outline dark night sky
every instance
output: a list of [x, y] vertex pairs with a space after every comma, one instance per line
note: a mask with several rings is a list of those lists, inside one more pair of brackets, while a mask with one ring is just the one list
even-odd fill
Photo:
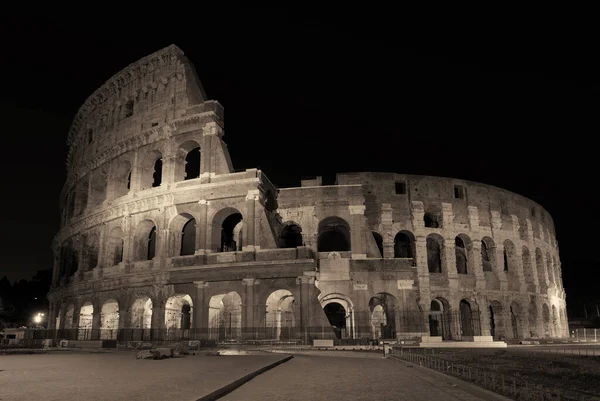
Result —
[[103, 26], [49, 18], [25, 22], [17, 20], [2, 24], [4, 38], [3, 82], [0, 91], [2, 116], [3, 228], [0, 239], [2, 255], [0, 274], [14, 280], [31, 277], [36, 270], [51, 267], [51, 241], [59, 226], [58, 196], [65, 179], [66, 136], [71, 120], [84, 99], [116, 72], [140, 58], [174, 42], [194, 63], [209, 97], [222, 103], [226, 111], [226, 137], [235, 168], [261, 167], [279, 187], [299, 185], [300, 177], [350, 171], [383, 171], [456, 177], [492, 184], [521, 194], [542, 204], [554, 217], [563, 264], [564, 283], [570, 298], [593, 293], [599, 278], [600, 260], [595, 245], [585, 250], [596, 237], [593, 217], [600, 202], [596, 190], [597, 152], [592, 140], [597, 134], [598, 85], [596, 52], [586, 48], [588, 33], [582, 32], [576, 41], [559, 29], [553, 33], [536, 26], [525, 30], [496, 30], [489, 35], [476, 31], [421, 27], [407, 32], [365, 17], [356, 25], [337, 19], [262, 9], [258, 11], [232, 11], [203, 18], [199, 24], [153, 22], [147, 25]]

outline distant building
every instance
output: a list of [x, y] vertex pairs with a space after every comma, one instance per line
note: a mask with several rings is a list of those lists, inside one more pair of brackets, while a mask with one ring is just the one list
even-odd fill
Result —
[[[169, 46], [124, 68], [90, 96], [77, 113], [68, 136], [68, 176], [61, 195], [62, 227], [54, 239], [55, 258], [52, 289], [48, 297], [51, 305], [50, 328], [79, 329], [78, 338], [134, 338], [137, 330], [151, 330], [152, 336], [222, 339], [403, 338], [433, 335], [450, 341], [489, 335], [501, 340], [569, 336], [559, 253], [552, 217], [542, 206], [519, 195], [489, 185], [457, 179], [390, 173], [339, 173], [333, 183], [324, 183], [320, 177], [302, 180], [299, 188], [277, 188], [260, 169], [235, 171], [224, 140], [224, 107], [207, 97], [191, 63], [177, 46]], [[311, 154], [294, 154], [293, 138], [287, 138], [282, 126], [281, 152], [289, 152], [298, 163], [310, 163]], [[399, 149], [398, 164], [402, 165], [402, 153], [414, 149]], [[270, 124], [268, 106], [264, 115], [265, 124]], [[507, 156], [517, 151], [508, 145]], [[252, 133], [260, 142], [260, 132]]]

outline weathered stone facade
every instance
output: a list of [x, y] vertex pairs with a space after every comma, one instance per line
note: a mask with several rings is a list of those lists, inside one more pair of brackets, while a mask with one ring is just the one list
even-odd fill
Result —
[[191, 63], [175, 45], [143, 58], [118, 73], [87, 99], [75, 118], [68, 137], [68, 177], [61, 196], [62, 226], [54, 241], [55, 258], [52, 290], [48, 296], [51, 304], [51, 328], [105, 329], [111, 333], [131, 329], [168, 329], [195, 338], [221, 336], [219, 327], [228, 326], [228, 337], [257, 338], [284, 337], [313, 338], [338, 336], [343, 338], [440, 336], [450, 340], [475, 335], [493, 335], [498, 338], [567, 337], [566, 299], [562, 284], [559, 254], [552, 219], [541, 206], [525, 198], [495, 187], [456, 179], [386, 173], [338, 174], [335, 185], [321, 185], [320, 177], [302, 181], [301, 187], [277, 189], [259, 169], [235, 172], [223, 136], [223, 109], [218, 102], [207, 99]]

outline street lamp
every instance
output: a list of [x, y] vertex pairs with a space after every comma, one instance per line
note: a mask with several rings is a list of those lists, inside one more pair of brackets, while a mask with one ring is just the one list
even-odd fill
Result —
[[35, 325], [40, 325], [41, 321], [42, 322], [44, 315], [44, 313], [38, 313], [34, 316], [33, 321], [37, 324]]

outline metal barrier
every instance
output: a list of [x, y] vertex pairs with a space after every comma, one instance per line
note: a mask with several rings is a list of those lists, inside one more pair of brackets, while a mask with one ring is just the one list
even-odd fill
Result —
[[427, 354], [427, 349], [410, 349], [399, 347], [393, 347], [391, 351], [391, 357], [441, 372], [468, 382], [476, 384], [497, 393], [519, 401], [567, 401], [600, 400], [598, 396], [579, 391], [580, 395], [572, 395], [574, 390], [566, 390], [554, 388], [545, 388], [522, 378], [480, 368], [474, 368], [468, 365], [454, 362], [432, 354]]

